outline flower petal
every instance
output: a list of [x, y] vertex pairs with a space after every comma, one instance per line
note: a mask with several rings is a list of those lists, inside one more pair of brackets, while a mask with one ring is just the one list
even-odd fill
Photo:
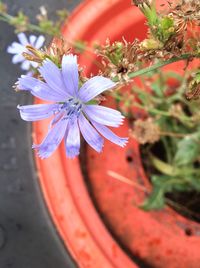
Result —
[[40, 49], [43, 45], [45, 41], [45, 37], [42, 35], [40, 35], [37, 39], [35, 43], [35, 47], [36, 49]]
[[46, 158], [50, 156], [56, 149], [58, 147], [64, 136], [66, 131], [68, 122], [67, 120], [63, 120], [61, 119], [48, 133], [44, 140], [43, 141], [40, 145], [33, 145], [33, 148], [37, 150], [39, 157], [44, 158]]
[[25, 46], [29, 44], [29, 42], [25, 34], [23, 33], [19, 33], [17, 36], [20, 42], [23, 46]]
[[95, 105], [87, 105], [84, 107], [84, 111], [88, 117], [90, 119], [98, 123], [109, 126], [116, 127], [117, 127], [122, 124], [124, 117], [119, 111], [109, 108], [103, 106]]
[[20, 44], [16, 42], [13, 42], [9, 47], [8, 45], [7, 51], [8, 53], [13, 54], [21, 54], [25, 51], [25, 47]]
[[80, 115], [78, 119], [79, 126], [82, 134], [87, 143], [94, 149], [98, 152], [101, 152], [103, 145], [104, 140], [103, 139], [98, 133], [91, 125], [87, 119], [81, 114]]
[[63, 95], [62, 95], [49, 87], [47, 84], [37, 79], [30, 76], [24, 75], [22, 75], [21, 78], [18, 79], [18, 88], [21, 90], [27, 90], [31, 92], [31, 94], [35, 96], [44, 100], [51, 101], [63, 101]]
[[33, 68], [37, 68], [39, 64], [36, 62], [30, 61], [30, 63]]
[[126, 144], [128, 140], [128, 138], [122, 138], [113, 133], [110, 129], [103, 125], [97, 123], [93, 121], [91, 121], [94, 126], [100, 134], [110, 141], [122, 147], [124, 147]]
[[12, 61], [13, 64], [16, 64], [24, 61], [25, 59], [21, 54], [17, 54], [13, 56]]
[[51, 121], [49, 125], [49, 129], [51, 129], [56, 123], [57, 125], [58, 120], [59, 122], [61, 118], [62, 119], [65, 114], [64, 112], [60, 111], [59, 112], [55, 114], [55, 115]]
[[18, 104], [17, 108], [19, 109], [21, 118], [26, 121], [35, 121], [44, 119], [49, 117], [55, 113], [59, 108], [59, 104], [34, 104], [36, 105], [31, 105], [19, 106]]
[[61, 94], [63, 97], [64, 98], [69, 97], [69, 95], [66, 90], [65, 87], [62, 77], [61, 70], [50, 60], [48, 59], [44, 61], [42, 66], [39, 69], [39, 71], [45, 80], [48, 85], [54, 90]]
[[35, 46], [35, 42], [37, 38], [35, 35], [30, 35], [29, 40], [30, 40], [29, 42], [34, 48]]
[[69, 158], [73, 158], [80, 154], [80, 131], [78, 125], [77, 119], [73, 121], [69, 121], [69, 130], [67, 135], [66, 136], [65, 147], [66, 145], [66, 153]]
[[100, 76], [95, 76], [87, 81], [80, 89], [79, 94], [78, 92], [79, 97], [83, 102], [87, 102], [94, 98], [95, 97], [100, 94], [104, 91], [112, 88], [116, 85], [113, 81], [107, 78]]
[[21, 65], [21, 69], [26, 71], [29, 70], [31, 65], [29, 61], [28, 60], [24, 60], [24, 61]]
[[72, 96], [77, 96], [78, 90], [79, 80], [78, 69], [77, 60], [77, 56], [73, 56], [72, 54], [68, 55], [64, 55], [62, 59], [62, 74], [65, 85], [66, 88], [68, 93]]

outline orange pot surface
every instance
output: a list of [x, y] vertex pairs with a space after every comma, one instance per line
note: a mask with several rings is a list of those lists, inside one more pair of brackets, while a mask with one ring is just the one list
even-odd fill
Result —
[[[200, 225], [184, 218], [171, 209], [167, 208], [157, 212], [144, 212], [136, 206], [145, 198], [145, 192], [109, 177], [108, 171], [112, 171], [130, 179], [134, 182], [150, 189], [150, 185], [142, 166], [138, 144], [131, 139], [128, 146], [122, 149], [106, 140], [103, 153], [99, 154], [86, 146], [83, 153], [82, 170], [79, 159], [70, 160], [66, 158], [63, 144], [50, 158], [43, 160], [36, 157], [39, 178], [44, 195], [46, 203], [56, 227], [66, 246], [70, 251], [79, 267], [98, 268], [136, 268], [139, 260], [152, 267], [167, 268], [200, 268], [200, 262]], [[81, 39], [87, 41], [91, 48], [95, 40], [103, 44], [108, 36], [112, 41], [124, 38], [131, 41], [136, 37], [140, 39], [145, 38], [146, 30], [142, 13], [127, 0], [86, 0], [73, 13], [68, 23], [63, 28], [63, 36], [70, 42]], [[45, 135], [48, 128], [48, 120], [34, 123], [34, 139], [38, 144]], [[86, 74], [95, 73], [96, 69], [91, 60], [92, 55], [86, 53], [79, 56], [79, 64], [86, 67]], [[128, 127], [127, 122], [115, 132], [123, 136], [128, 136]], [[179, 63], [167, 68], [181, 69], [185, 64]], [[193, 235], [187, 236], [188, 227]]]

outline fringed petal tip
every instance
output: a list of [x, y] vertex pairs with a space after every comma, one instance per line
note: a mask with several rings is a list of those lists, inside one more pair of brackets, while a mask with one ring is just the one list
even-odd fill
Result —
[[119, 146], [124, 147], [126, 146], [128, 142], [128, 138], [120, 138], [118, 144]]
[[99, 143], [99, 145], [98, 143], [95, 149], [96, 152], [101, 153], [103, 152], [104, 144], [104, 140], [105, 142], [104, 138], [102, 144]]
[[44, 151], [45, 150], [41, 151], [40, 149], [40, 145], [34, 144], [33, 143], [32, 148], [35, 152], [36, 150], [36, 154], [39, 158], [44, 159], [48, 158], [50, 155], [49, 153]]
[[[41, 158], [41, 159], [45, 159], [49, 157], [50, 156], [49, 153], [44, 151], [45, 150], [41, 151], [40, 149], [40, 145], [34, 144], [32, 145], [32, 149], [36, 151], [37, 156]], [[68, 158], [73, 159], [74, 159], [80, 155], [80, 150], [77, 149], [77, 147], [72, 147], [66, 151], [66, 154]]]
[[21, 75], [15, 83], [15, 84], [18, 88], [18, 90], [24, 90], [24, 87], [22, 85], [24, 81], [24, 79], [25, 79], [29, 76], [25, 75]]
[[71, 159], [75, 159], [80, 153], [80, 151], [76, 148], [78, 147], [73, 146], [75, 147], [71, 146], [70, 148], [66, 150], [67, 157]]
[[64, 54], [62, 58], [62, 68], [66, 65], [70, 66], [74, 69], [77, 69], [78, 71], [78, 59], [77, 55], [74, 55], [70, 53], [71, 54]]
[[32, 147], [32, 149], [38, 149], [39, 145], [35, 144], [33, 144]]
[[78, 70], [77, 57], [76, 55], [68, 54], [69, 55], [64, 55], [62, 59], [62, 75], [64, 83], [68, 93], [72, 96], [76, 96], [78, 92], [79, 78]]
[[42, 35], [40, 35], [37, 39], [35, 43], [35, 46], [38, 50], [39, 49], [43, 46], [45, 41], [45, 37]]
[[61, 119], [48, 133], [44, 139], [41, 144], [37, 145], [33, 144], [32, 148], [35, 149], [37, 149], [37, 153], [40, 158], [46, 158], [52, 155], [53, 153], [58, 147], [63, 138], [66, 131], [67, 125], [66, 123], [65, 125]]
[[64, 62], [68, 61], [70, 63], [75, 63], [73, 62], [77, 63], [77, 55], [73, 55], [72, 53], [68, 54], [64, 54], [62, 60], [66, 61]]
[[124, 147], [126, 144], [128, 140], [128, 138], [122, 138], [118, 136], [109, 129], [109, 128], [94, 121], [92, 121], [93, 126], [94, 126], [99, 133], [105, 138], [119, 146]]
[[24, 51], [24, 46], [22, 44], [15, 42], [14, 42], [9, 46], [7, 48], [7, 52], [11, 54], [17, 54], [15, 55], [19, 54], [22, 54]]
[[32, 104], [34, 105], [17, 106], [17, 107], [19, 110], [21, 118], [26, 121], [36, 121], [45, 119], [53, 115], [58, 108], [58, 104]]
[[19, 86], [19, 82], [17, 80], [12, 87], [15, 91], [20, 91]]
[[17, 34], [17, 36], [21, 44], [25, 46], [28, 42], [29, 43], [27, 38], [25, 34], [23, 33], [25, 32], [21, 32]]

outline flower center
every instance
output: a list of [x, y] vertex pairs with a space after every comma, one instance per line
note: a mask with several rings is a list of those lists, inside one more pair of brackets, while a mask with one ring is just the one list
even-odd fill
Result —
[[63, 105], [62, 103], [61, 110], [65, 110], [66, 112], [65, 118], [68, 119], [74, 117], [78, 117], [79, 115], [82, 110], [83, 105], [82, 103], [79, 99], [73, 98], [68, 99], [65, 103], [64, 101]]

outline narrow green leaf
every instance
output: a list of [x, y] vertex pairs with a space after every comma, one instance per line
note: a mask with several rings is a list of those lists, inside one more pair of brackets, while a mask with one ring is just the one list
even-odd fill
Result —
[[163, 189], [158, 187], [154, 187], [153, 192], [151, 194], [144, 202], [140, 207], [144, 210], [149, 211], [147, 210], [159, 209], [163, 208], [165, 203], [164, 194], [164, 193]]

